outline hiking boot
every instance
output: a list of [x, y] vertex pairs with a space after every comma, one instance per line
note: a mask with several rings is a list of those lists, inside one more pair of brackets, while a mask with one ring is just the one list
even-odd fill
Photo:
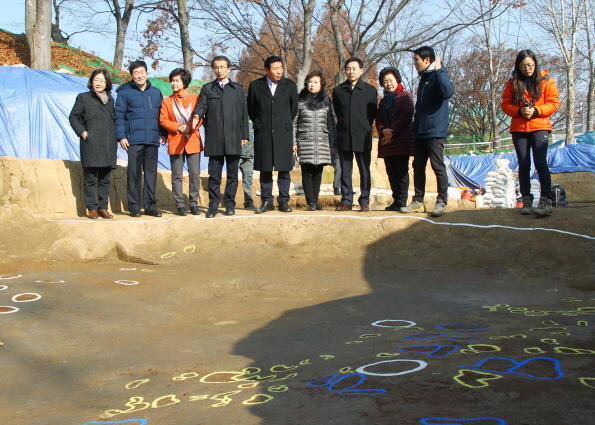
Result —
[[523, 215], [528, 215], [532, 213], [533, 211], [532, 207], [533, 201], [531, 197], [529, 196], [523, 196], [521, 200], [523, 204], [521, 208], [520, 213]]
[[413, 201], [412, 203], [405, 207], [403, 207], [399, 210], [403, 213], [426, 212], [425, 211], [425, 205], [421, 202], [417, 201]]
[[545, 217], [553, 212], [552, 200], [548, 198], [544, 197], [541, 197], [537, 206], [533, 211], [535, 215], [542, 217]]
[[446, 212], [447, 206], [442, 200], [438, 200], [435, 205], [435, 207], [431, 214], [432, 217], [438, 217], [442, 216]]

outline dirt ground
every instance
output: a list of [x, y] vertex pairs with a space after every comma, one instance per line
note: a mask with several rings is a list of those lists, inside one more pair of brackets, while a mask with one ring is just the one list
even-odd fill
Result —
[[520, 216], [517, 210], [451, 211], [439, 219], [380, 211], [339, 213], [333, 211], [254, 214], [240, 209], [235, 217], [180, 217], [165, 213], [162, 219], [134, 219], [118, 213], [115, 220], [87, 220], [78, 216], [33, 218], [16, 210], [3, 216], [0, 246], [0, 425], [126, 424], [131, 425], [321, 424], [532, 425], [593, 424], [595, 385], [595, 205], [579, 204], [559, 209], [548, 219]]

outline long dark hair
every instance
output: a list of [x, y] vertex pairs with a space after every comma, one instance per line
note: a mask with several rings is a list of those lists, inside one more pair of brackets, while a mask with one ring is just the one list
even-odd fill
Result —
[[[512, 79], [513, 93], [513, 100], [514, 104], [519, 104], [525, 100], [524, 94], [526, 89], [528, 91], [532, 99], [539, 100], [542, 94], [542, 87], [541, 83], [543, 80], [539, 63], [536, 56], [532, 51], [527, 49], [519, 52], [516, 58], [514, 71]], [[533, 74], [529, 77], [525, 77], [521, 70], [520, 65], [523, 60], [529, 57], [534, 61], [535, 66]]]

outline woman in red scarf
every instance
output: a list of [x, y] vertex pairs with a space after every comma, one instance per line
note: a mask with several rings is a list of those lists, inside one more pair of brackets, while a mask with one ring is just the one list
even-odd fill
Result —
[[414, 104], [411, 94], [404, 89], [399, 71], [395, 68], [389, 67], [380, 71], [379, 80], [384, 89], [384, 96], [380, 101], [376, 119], [376, 125], [379, 137], [378, 157], [384, 159], [394, 202], [384, 209], [391, 211], [398, 211], [407, 205], [409, 182], [409, 157], [414, 155], [414, 140], [413, 125]]

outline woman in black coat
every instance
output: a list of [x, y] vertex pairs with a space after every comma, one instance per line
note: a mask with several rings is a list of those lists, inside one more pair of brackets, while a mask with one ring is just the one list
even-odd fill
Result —
[[95, 69], [92, 74], [87, 85], [90, 91], [78, 95], [69, 117], [70, 124], [75, 132], [80, 138], [80, 153], [84, 176], [83, 184], [84, 190], [84, 196], [89, 218], [96, 219], [100, 216], [107, 220], [114, 217], [108, 212], [108, 202], [111, 170], [116, 168], [117, 142], [114, 117], [114, 101], [111, 95], [112, 84], [108, 72], [104, 69]]

